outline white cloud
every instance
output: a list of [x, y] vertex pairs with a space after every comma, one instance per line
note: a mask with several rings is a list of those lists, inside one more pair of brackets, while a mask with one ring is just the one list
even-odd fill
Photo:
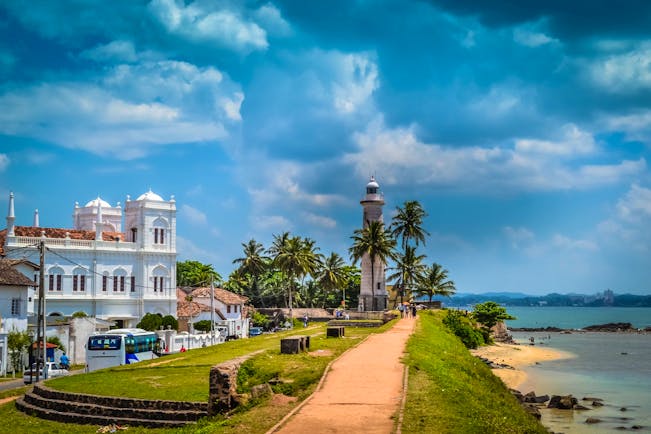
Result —
[[10, 160], [8, 156], [5, 154], [0, 153], [0, 172], [4, 171], [9, 165], [10, 164]]
[[255, 229], [262, 230], [277, 230], [290, 231], [292, 227], [290, 221], [286, 218], [282, 216], [276, 215], [260, 215], [252, 218], [252, 223]]
[[346, 54], [338, 57], [339, 69], [338, 77], [334, 78], [333, 88], [334, 92], [334, 105], [337, 110], [343, 113], [350, 113], [355, 111], [368, 100], [373, 93], [379, 86], [378, 72], [377, 65], [369, 59], [368, 55], [358, 54]]
[[279, 36], [289, 36], [292, 32], [290, 25], [282, 16], [279, 10], [272, 4], [270, 3], [262, 6], [253, 13], [258, 23], [263, 27], [271, 34]]
[[559, 234], [555, 234], [552, 238], [552, 243], [554, 247], [571, 250], [583, 250], [594, 251], [598, 250], [598, 245], [594, 242], [589, 240], [579, 239], [573, 239]]
[[601, 87], [603, 91], [611, 93], [628, 93], [651, 88], [651, 43], [645, 41], [630, 49], [625, 52], [621, 53], [608, 54], [595, 60], [591, 60], [586, 64], [588, 72], [595, 83]]
[[634, 183], [624, 197], [619, 200], [616, 207], [618, 215], [618, 217], [625, 221], [632, 222], [639, 222], [639, 221], [651, 218], [651, 189], [645, 188]]
[[456, 190], [489, 191], [497, 193], [528, 191], [548, 191], [591, 188], [623, 181], [646, 170], [646, 160], [630, 161], [626, 160], [609, 164], [580, 164], [569, 158], [562, 159], [554, 158], [559, 151], [584, 156], [592, 146], [592, 141], [582, 133], [575, 133], [574, 141], [554, 143], [550, 141], [529, 142], [524, 148], [521, 142], [514, 147], [455, 147], [424, 143], [417, 139], [413, 128], [385, 129], [382, 119], [370, 123], [366, 131], [357, 133], [354, 138], [358, 145], [358, 151], [344, 156], [342, 161], [352, 165], [360, 176], [365, 176], [369, 173], [381, 173], [382, 182], [401, 185], [418, 184], [445, 187]]
[[329, 229], [333, 228], [337, 226], [337, 221], [329, 217], [323, 216], [308, 212], [303, 212], [303, 216], [306, 222], [313, 225]]
[[236, 121], [241, 121], [242, 119], [240, 112], [242, 102], [244, 101], [244, 94], [240, 92], [233, 93], [233, 98], [223, 98], [220, 100], [220, 104], [229, 119]]
[[514, 41], [522, 45], [530, 47], [538, 47], [540, 46], [558, 42], [558, 40], [550, 37], [544, 33], [532, 31], [532, 30], [522, 27], [518, 27], [513, 30], [513, 37]]
[[558, 141], [541, 140], [533, 139], [519, 139], [515, 141], [515, 147], [516, 151], [562, 156], [570, 156], [584, 154], [593, 154], [596, 150], [596, 145], [593, 137], [590, 133], [583, 131], [573, 124], [566, 124], [561, 129], [561, 136]]
[[185, 204], [182, 205], [180, 210], [184, 218], [185, 218], [189, 221], [194, 224], [203, 224], [207, 223], [207, 218], [206, 214], [197, 209]]
[[149, 3], [149, 9], [170, 34], [174, 34], [195, 41], [213, 43], [220, 46], [247, 53], [253, 50], [265, 50], [268, 46], [265, 30], [256, 23], [245, 19], [239, 11], [223, 9], [217, 10], [209, 10], [221, 5], [217, 3], [196, 1], [186, 4], [173, 0], [154, 0]]
[[237, 100], [244, 98], [238, 87], [217, 70], [211, 67], [200, 68], [184, 62], [161, 61], [117, 66], [107, 70], [100, 86], [95, 81], [83, 82], [54, 82], [16, 89], [0, 95], [0, 106], [12, 107], [12, 111], [0, 111], [0, 132], [10, 135], [30, 137], [58, 144], [65, 147], [82, 149], [98, 154], [121, 159], [130, 159], [146, 155], [153, 146], [222, 140], [229, 136], [223, 122], [231, 123], [231, 117], [218, 102], [223, 99]]
[[134, 62], [138, 60], [137, 54], [133, 44], [131, 41], [123, 40], [117, 40], [103, 45], [99, 45], [91, 49], [83, 51], [80, 55], [80, 57], [93, 60], [99, 62]]
[[531, 242], [535, 237], [533, 232], [526, 228], [522, 227], [515, 228], [510, 226], [503, 227], [503, 232], [506, 237], [511, 243], [512, 247], [516, 249], [520, 248], [521, 244]]

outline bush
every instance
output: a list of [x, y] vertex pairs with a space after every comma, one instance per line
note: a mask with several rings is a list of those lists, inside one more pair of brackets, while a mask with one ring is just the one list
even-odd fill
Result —
[[163, 317], [162, 316], [161, 324], [166, 330], [169, 327], [174, 330], [178, 330], [178, 322], [176, 318], [175, 318], [171, 315], [167, 315]]
[[209, 332], [211, 329], [211, 321], [209, 320], [201, 320], [192, 324], [195, 331]]
[[269, 321], [266, 315], [260, 313], [256, 311], [254, 311], [252, 315], [251, 321], [253, 326], [257, 327], [261, 327], [265, 329], [266, 331], [269, 327]]
[[72, 314], [72, 318], [80, 318], [87, 317], [87, 314], [85, 312], [81, 311], [77, 311]]
[[150, 331], [154, 331], [159, 329], [162, 324], [162, 316], [159, 314], [150, 313], [146, 313], [141, 320], [135, 327]]
[[447, 315], [443, 318], [443, 322], [449, 330], [453, 332], [458, 337], [459, 337], [465, 346], [473, 349], [485, 343], [484, 337], [481, 331], [477, 329], [472, 321], [460, 311], [448, 310]]

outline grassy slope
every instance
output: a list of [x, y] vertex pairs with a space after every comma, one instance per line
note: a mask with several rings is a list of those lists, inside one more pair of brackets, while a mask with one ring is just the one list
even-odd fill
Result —
[[479, 360], [471, 355], [458, 338], [449, 332], [441, 322], [442, 314], [438, 312], [423, 312], [418, 328], [408, 343], [409, 386], [402, 430], [403, 433], [497, 433], [501, 434], [514, 433], [547, 433], [546, 429], [532, 417], [525, 413], [500, 379], [493, 375], [489, 368]]
[[[129, 396], [150, 399], [163, 399], [208, 401], [208, 374], [210, 367], [223, 361], [261, 349], [270, 349], [246, 362], [248, 375], [242, 378], [241, 391], [246, 392], [254, 385], [274, 378], [286, 381], [277, 386], [277, 391], [297, 397], [298, 401], [290, 402], [272, 403], [268, 401], [248, 405], [226, 418], [221, 416], [206, 418], [197, 424], [178, 429], [151, 429], [130, 427], [128, 432], [133, 434], [202, 433], [264, 433], [301, 401], [311, 394], [329, 362], [370, 334], [386, 331], [393, 323], [378, 328], [346, 328], [346, 338], [340, 339], [325, 338], [325, 324], [317, 324], [307, 329], [300, 328], [293, 332], [284, 332], [282, 336], [289, 334], [312, 334], [310, 351], [314, 354], [281, 355], [279, 351], [280, 334], [268, 335], [230, 342], [210, 348], [194, 349], [186, 353], [166, 357], [159, 361], [170, 361], [163, 365], [146, 367], [155, 362], [142, 362], [133, 366], [104, 370], [93, 373], [49, 380], [47, 384], [57, 389], [104, 395]], [[63, 424], [28, 416], [16, 410], [13, 402], [0, 406], [0, 420], [11, 420], [13, 433], [71, 433], [95, 433], [98, 426], [86, 425]]]

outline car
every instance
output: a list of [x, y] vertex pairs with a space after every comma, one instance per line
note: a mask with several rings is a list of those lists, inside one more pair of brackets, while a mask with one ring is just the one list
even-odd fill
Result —
[[249, 332], [249, 337], [258, 336], [262, 334], [262, 328], [260, 327], [250, 327]]
[[[46, 362], [44, 367], [42, 366], [39, 373], [39, 380], [47, 379], [69, 375], [69, 371], [63, 368], [56, 363], [52, 362]], [[23, 378], [24, 384], [30, 384], [36, 381], [37, 370], [35, 362], [30, 369], [23, 372]]]

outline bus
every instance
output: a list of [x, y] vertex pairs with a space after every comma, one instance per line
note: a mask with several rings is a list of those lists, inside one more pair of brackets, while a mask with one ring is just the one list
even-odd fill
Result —
[[115, 329], [105, 333], [99, 333], [91, 335], [86, 346], [86, 372], [89, 372], [109, 367], [135, 363], [144, 360], [156, 359], [160, 353], [161, 345], [161, 341], [155, 332], [151, 332], [140, 329], [131, 328], [129, 329]]

